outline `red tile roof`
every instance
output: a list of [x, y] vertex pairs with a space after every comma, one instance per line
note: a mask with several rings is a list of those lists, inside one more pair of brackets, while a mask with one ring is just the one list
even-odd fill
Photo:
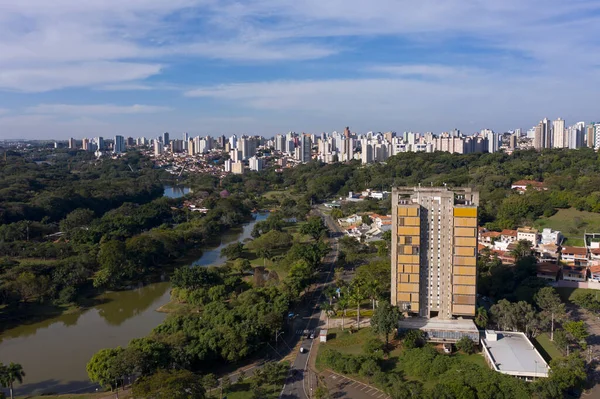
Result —
[[587, 249], [584, 247], [570, 247], [566, 246], [562, 248], [562, 254], [585, 255], [587, 255]]
[[595, 266], [590, 266], [589, 268], [591, 272], [596, 274], [600, 273], [600, 265], [593, 265]]
[[512, 230], [504, 229], [501, 233], [502, 236], [510, 236], [517, 237], [517, 232], [516, 230]]
[[525, 186], [525, 187], [530, 185], [534, 187], [543, 187], [544, 185], [544, 183], [532, 180], [520, 180], [513, 183], [512, 182], [512, 186]]
[[556, 264], [549, 262], [544, 262], [536, 265], [537, 272], [540, 273], [557, 274], [560, 269], [560, 266]]
[[496, 238], [501, 236], [502, 234], [503, 233], [492, 231], [487, 232], [481, 233], [481, 236], [484, 237], [489, 237]]

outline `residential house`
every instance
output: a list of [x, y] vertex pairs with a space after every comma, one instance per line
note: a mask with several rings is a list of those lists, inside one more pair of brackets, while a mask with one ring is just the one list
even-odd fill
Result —
[[600, 283], [600, 264], [593, 264], [595, 265], [589, 267], [590, 275], [590, 281]]
[[374, 226], [378, 228], [383, 231], [391, 230], [392, 219], [392, 215], [379, 215], [374, 213], [369, 215], [369, 216], [373, 223], [372, 226]]
[[576, 247], [564, 246], [561, 251], [561, 258], [564, 262], [573, 264], [577, 266], [586, 266], [588, 259], [587, 247]]
[[517, 230], [512, 230], [504, 229], [500, 234], [500, 240], [496, 239], [494, 245], [494, 249], [505, 251], [507, 250], [508, 245], [517, 241]]
[[339, 225], [342, 226], [348, 226], [358, 224], [362, 221], [362, 217], [356, 214], [343, 218], [341, 218], [337, 220]]
[[563, 266], [562, 270], [562, 274], [563, 280], [570, 281], [581, 282], [585, 282], [587, 277], [587, 268], [583, 267], [575, 266]]
[[560, 245], [562, 242], [564, 237], [560, 231], [556, 231], [551, 229], [552, 228], [545, 228], [542, 230], [541, 237], [541, 244], [553, 244]]
[[533, 189], [538, 191], [547, 190], [547, 189], [544, 185], [544, 183], [531, 180], [520, 180], [515, 182], [511, 185], [511, 189], [515, 190], [520, 193], [522, 194], [522, 193], [526, 192], [528, 187], [532, 187]]
[[534, 247], [537, 246], [538, 240], [538, 231], [539, 230], [528, 227], [517, 228], [517, 241], [520, 241], [525, 240], [530, 242]]
[[537, 277], [546, 280], [556, 282], [558, 279], [560, 271], [560, 266], [555, 263], [549, 262], [543, 262], [536, 265], [537, 273]]
[[560, 247], [555, 244], [550, 243], [548, 244], [542, 244], [538, 245], [537, 250], [538, 255], [540, 259], [547, 260], [558, 260], [560, 253]]
[[490, 231], [484, 231], [486, 232], [481, 232], [479, 235], [479, 243], [480, 243], [486, 246], [492, 246], [495, 241], [500, 239], [501, 235], [501, 233], [500, 232]]
[[593, 248], [589, 250], [589, 255], [591, 260], [596, 261], [600, 261], [600, 248]]

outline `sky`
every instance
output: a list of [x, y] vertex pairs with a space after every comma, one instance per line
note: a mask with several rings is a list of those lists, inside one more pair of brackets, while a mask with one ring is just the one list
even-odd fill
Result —
[[0, 138], [57, 139], [120, 135], [154, 137], [167, 130], [174, 137], [187, 131], [190, 135], [259, 134], [268, 136], [289, 131], [317, 133], [339, 131], [350, 125], [352, 131], [432, 131], [436, 133], [457, 128], [468, 134], [487, 128], [500, 132], [517, 128], [528, 129], [544, 117], [565, 119], [568, 124], [600, 120], [600, 2], [596, 0], [375, 0], [237, 0], [0, 0]]

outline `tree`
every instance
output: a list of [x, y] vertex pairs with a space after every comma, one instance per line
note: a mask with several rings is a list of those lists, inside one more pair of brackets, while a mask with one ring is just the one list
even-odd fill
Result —
[[251, 270], [252, 270], [252, 266], [249, 260], [244, 258], [239, 258], [234, 261], [233, 265], [233, 269], [237, 272], [242, 275]]
[[300, 232], [310, 236], [316, 241], [320, 240], [321, 238], [327, 230], [327, 228], [324, 224], [322, 219], [318, 216], [314, 216], [309, 218], [307, 222], [301, 226]]
[[521, 240], [517, 242], [517, 244], [516, 248], [511, 251], [511, 255], [514, 257], [516, 262], [518, 262], [523, 259], [532, 256], [532, 249], [531, 251], [532, 244], [530, 241], [526, 240]]
[[351, 287], [350, 294], [350, 301], [356, 306], [357, 312], [357, 329], [360, 329], [360, 307], [362, 303], [365, 298], [364, 292], [361, 289], [360, 285], [359, 284], [355, 284]]
[[186, 370], [159, 370], [158, 372], [149, 376], [139, 378], [133, 385], [133, 397], [141, 399], [151, 398], [156, 399], [202, 399], [206, 398], [205, 389], [200, 378], [191, 372]]
[[240, 242], [236, 242], [228, 245], [221, 250], [221, 256], [225, 257], [229, 260], [234, 260], [241, 257], [243, 254], [244, 249], [244, 245]]
[[398, 322], [404, 317], [397, 307], [391, 305], [389, 302], [385, 301], [376, 309], [370, 321], [374, 332], [377, 334], [381, 334], [385, 335], [386, 347], [389, 343], [389, 335], [398, 328]]
[[329, 399], [332, 397], [331, 396], [328, 389], [325, 384], [321, 384], [316, 388], [315, 393], [315, 398], [318, 399]]
[[365, 342], [363, 345], [363, 350], [366, 354], [371, 355], [376, 355], [382, 352], [383, 352], [384, 346], [380, 339], [379, 339], [375, 337], [369, 337]]
[[403, 340], [403, 347], [407, 349], [411, 349], [420, 347], [424, 345], [424, 340], [425, 336], [423, 331], [419, 330], [409, 330], [404, 333]]
[[342, 330], [344, 330], [345, 324], [345, 320], [346, 312], [349, 306], [349, 301], [344, 295], [337, 300], [336, 307], [339, 312], [341, 312], [342, 316]]
[[488, 319], [489, 319], [487, 311], [484, 307], [479, 307], [477, 310], [475, 319], [474, 321], [477, 326], [481, 328], [485, 329], [488, 323]]
[[202, 377], [202, 384], [205, 390], [208, 391], [212, 389], [216, 388], [219, 386], [219, 382], [215, 375], [211, 373], [207, 374]]
[[361, 218], [362, 224], [364, 224], [370, 226], [372, 223], [372, 221], [368, 214], [367, 216], [366, 213], [364, 216], [363, 214]]
[[25, 376], [25, 373], [21, 365], [16, 363], [11, 362], [10, 364], [6, 366], [0, 363], [0, 385], [3, 387], [9, 388], [10, 398], [13, 399], [13, 386], [15, 382], [22, 383]]
[[327, 317], [327, 328], [329, 328], [329, 320], [331, 316], [335, 314], [335, 311], [333, 306], [328, 302], [324, 302], [321, 304], [321, 308], [325, 313]]
[[585, 362], [578, 353], [572, 353], [566, 357], [554, 359], [550, 362], [550, 380], [556, 384], [560, 390], [564, 392], [571, 389], [582, 387], [586, 379], [587, 375], [585, 369]]
[[117, 380], [123, 375], [119, 375], [115, 367], [116, 361], [124, 350], [122, 347], [116, 347], [118, 348], [103, 349], [94, 354], [90, 361], [87, 363], [86, 368], [88, 376], [92, 382], [96, 382], [105, 387], [109, 387], [113, 389], [117, 387]]
[[473, 354], [475, 351], [475, 345], [473, 341], [468, 337], [467, 336], [463, 336], [456, 344], [457, 349], [467, 354]]
[[[569, 321], [565, 323], [564, 322], [563, 327], [569, 338], [569, 341], [578, 343], [583, 350], [587, 347], [586, 339], [589, 335], [584, 321]], [[569, 344], [567, 344], [567, 356], [569, 353]]]
[[565, 305], [561, 301], [559, 295], [553, 287], [544, 287], [538, 291], [534, 298], [537, 304], [543, 312], [546, 312], [550, 316], [551, 322], [551, 331], [550, 340], [554, 341], [554, 326], [555, 320], [559, 320], [563, 318], [565, 314]]

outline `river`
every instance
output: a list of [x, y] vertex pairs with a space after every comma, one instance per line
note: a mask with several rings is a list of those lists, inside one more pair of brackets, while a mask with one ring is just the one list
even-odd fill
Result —
[[[83, 392], [94, 390], [96, 386], [89, 382], [85, 368], [87, 363], [94, 353], [101, 349], [127, 345], [131, 339], [145, 336], [168, 316], [155, 310], [170, 300], [170, 283], [162, 282], [147, 285], [133, 290], [105, 293], [97, 298], [98, 305], [80, 312], [49, 318], [43, 321], [23, 325], [3, 332], [0, 336], [0, 362], [6, 364], [10, 362], [20, 363], [26, 373], [24, 384], [15, 388], [15, 392], [20, 395], [28, 394]], [[206, 266], [222, 264], [225, 260], [219, 256], [223, 247], [235, 241], [242, 241], [251, 237], [251, 232], [255, 223], [266, 218], [267, 214], [258, 214], [253, 221], [226, 233], [221, 238], [220, 245], [206, 248], [201, 257], [191, 263], [198, 266]]]

